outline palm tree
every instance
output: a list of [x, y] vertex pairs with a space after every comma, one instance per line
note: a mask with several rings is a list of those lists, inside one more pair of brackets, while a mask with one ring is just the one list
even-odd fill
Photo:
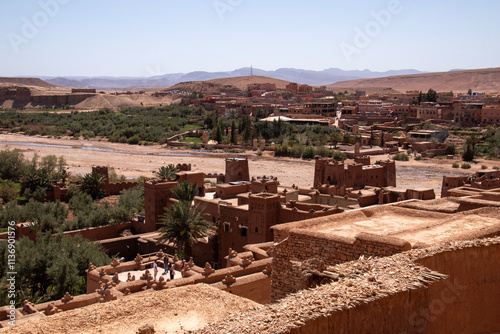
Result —
[[196, 183], [192, 183], [187, 181], [182, 181], [177, 184], [177, 187], [173, 188], [172, 192], [176, 197], [179, 201], [185, 201], [191, 203], [194, 199], [194, 198], [198, 193], [199, 189]]
[[94, 171], [91, 173], [89, 173], [83, 176], [82, 183], [80, 187], [82, 191], [88, 193], [95, 201], [95, 199], [104, 197], [104, 191], [102, 187], [106, 179], [106, 177], [102, 174]]
[[159, 223], [165, 225], [160, 228], [160, 241], [172, 242], [175, 246], [189, 258], [192, 254], [192, 245], [200, 238], [213, 236], [215, 233], [215, 226], [210, 222], [204, 219], [204, 213], [199, 208], [198, 203], [192, 206], [191, 202], [181, 201], [176, 203], [162, 215]]
[[157, 177], [166, 180], [174, 180], [178, 171], [177, 167], [174, 166], [176, 165], [170, 164], [166, 165], [168, 166], [164, 166], [160, 167], [156, 174]]

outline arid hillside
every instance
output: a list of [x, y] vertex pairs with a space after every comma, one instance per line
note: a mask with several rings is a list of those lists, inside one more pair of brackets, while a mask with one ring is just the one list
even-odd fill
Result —
[[38, 78], [10, 78], [0, 77], [0, 88], [7, 88], [14, 91], [18, 88], [28, 88], [31, 94], [22, 98], [9, 96], [7, 99], [0, 99], [0, 108], [10, 109], [13, 108], [37, 109], [44, 107], [59, 107], [63, 105], [71, 107], [78, 110], [94, 110], [104, 108], [111, 108], [113, 109], [126, 107], [155, 106], [166, 105], [172, 103], [175, 99], [172, 95], [162, 96], [153, 96], [150, 92], [113, 95], [113, 91], [107, 91], [94, 94], [90, 93], [80, 93], [72, 94], [72, 89], [68, 87], [57, 86], [44, 81]]
[[248, 84], [259, 83], [268, 83], [275, 84], [278, 89], [284, 89], [289, 82], [287, 81], [272, 78], [264, 76], [242, 76], [238, 77], [226, 78], [209, 80], [206, 82], [225, 85], [231, 85], [243, 90], [247, 89]]
[[246, 90], [248, 85], [254, 83], [267, 83], [276, 84], [277, 89], [285, 89], [285, 86], [290, 82], [263, 76], [241, 76], [239, 77], [226, 78], [218, 79], [214, 79], [206, 81], [197, 81], [183, 82], [170, 87], [165, 90], [177, 90], [189, 92], [218, 93], [225, 91], [233, 91]]
[[393, 76], [381, 78], [369, 79], [363, 79], [337, 82], [328, 86], [329, 89], [337, 90], [339, 88], [363, 89], [377, 87], [389, 87], [395, 90], [402, 92], [413, 90], [426, 91], [430, 88], [440, 92], [452, 91], [455, 92], [467, 92], [469, 88], [476, 92], [500, 92], [500, 68], [493, 68], [489, 69], [484, 69], [460, 71], [430, 73], [411, 75]]
[[58, 87], [54, 85], [42, 80], [38, 78], [29, 78], [7, 77], [0, 77], [0, 86], [9, 86], [13, 85], [18, 86], [26, 86], [26, 87], [30, 86], [37, 87], [51, 88]]

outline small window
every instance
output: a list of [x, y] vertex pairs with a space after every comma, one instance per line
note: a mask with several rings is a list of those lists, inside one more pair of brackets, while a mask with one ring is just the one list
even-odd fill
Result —
[[255, 233], [258, 233], [258, 227], [255, 227]]
[[230, 225], [230, 223], [228, 222], [224, 222], [224, 232], [231, 232]]
[[246, 237], [247, 235], [247, 227], [240, 227], [240, 234], [242, 237]]

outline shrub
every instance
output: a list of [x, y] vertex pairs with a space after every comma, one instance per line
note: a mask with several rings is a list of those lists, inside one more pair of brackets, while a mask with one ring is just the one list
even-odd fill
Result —
[[317, 146], [315, 149], [315, 155], [318, 155], [322, 157], [327, 157], [331, 156], [331, 154], [330, 150], [325, 147], [326, 146], [320, 145], [322, 146]]
[[421, 155], [419, 155], [415, 157], [415, 160], [419, 161], [424, 159], [423, 158]]
[[472, 150], [468, 145], [462, 155], [462, 160], [465, 161], [473, 161], [474, 158], [474, 154]]
[[199, 143], [193, 142], [195, 143], [191, 143], [189, 146], [190, 149], [201, 149], [201, 144]]
[[498, 166], [494, 166], [493, 169], [496, 170], [500, 170], [500, 167]]
[[337, 150], [332, 152], [332, 158], [336, 161], [343, 161], [347, 159], [347, 156], [345, 152], [342, 152]]
[[484, 165], [483, 166], [482, 164], [481, 169], [484, 170], [488, 169], [488, 166]]
[[315, 150], [313, 146], [306, 146], [302, 152], [302, 159], [313, 159], [315, 155]]
[[127, 142], [128, 144], [135, 145], [139, 144], [140, 140], [139, 136], [135, 135], [131, 137], [127, 140]]
[[467, 163], [465, 163], [461, 165], [461, 168], [464, 169], [470, 169], [471, 167], [471, 165]]
[[453, 163], [452, 166], [452, 168], [458, 168], [461, 166], [457, 163]]
[[454, 144], [452, 143], [451, 143], [446, 146], [446, 153], [450, 155], [454, 155], [456, 153], [456, 149]]
[[405, 153], [399, 152], [401, 153], [397, 153], [393, 158], [393, 160], [402, 161], [407, 161], [409, 160], [409, 156]]

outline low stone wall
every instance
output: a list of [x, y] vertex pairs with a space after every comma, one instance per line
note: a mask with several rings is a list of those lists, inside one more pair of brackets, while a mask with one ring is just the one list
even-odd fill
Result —
[[278, 303], [253, 311], [233, 315], [227, 319], [208, 325], [196, 333], [261, 333], [270, 330], [281, 333], [305, 334], [330, 333], [494, 333], [500, 329], [500, 267], [496, 265], [500, 259], [500, 237], [490, 239], [462, 241], [438, 245], [423, 249], [416, 249], [386, 258], [363, 259], [328, 268], [329, 275], [338, 277], [331, 283], [290, 295]]
[[295, 233], [293, 229], [289, 231], [287, 236], [279, 229], [274, 229], [274, 234], [276, 245], [274, 249], [273, 274], [272, 273], [271, 296], [272, 300], [277, 300], [291, 293], [296, 292], [296, 287], [298, 278], [294, 272], [293, 265], [293, 261], [303, 261], [315, 258], [320, 259], [326, 263], [331, 264], [336, 264], [357, 259], [362, 255], [371, 256], [389, 256], [407, 250], [411, 249], [411, 245], [406, 241], [398, 238], [388, 237], [383, 237], [366, 233], [360, 233], [354, 238], [350, 238], [338, 236], [333, 236], [325, 233], [312, 231], [305, 231], [303, 227], [299, 233]]

